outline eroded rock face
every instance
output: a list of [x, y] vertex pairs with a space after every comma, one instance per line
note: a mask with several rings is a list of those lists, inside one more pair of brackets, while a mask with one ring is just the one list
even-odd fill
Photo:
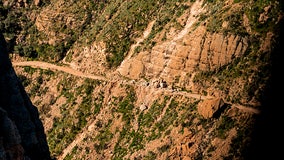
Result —
[[133, 79], [138, 79], [140, 75], [144, 75], [147, 77], [160, 77], [169, 82], [173, 82], [178, 77], [180, 77], [180, 83], [189, 81], [190, 76], [187, 75], [198, 71], [211, 71], [217, 68], [231, 63], [235, 58], [243, 55], [246, 51], [248, 46], [248, 42], [247, 38], [236, 35], [225, 35], [218, 33], [208, 33], [205, 26], [200, 26], [190, 34], [185, 35], [181, 40], [176, 42], [170, 41], [163, 42], [154, 46], [150, 52], [140, 52], [135, 58], [131, 59], [126, 63], [123, 63], [122, 69], [119, 70], [122, 75], [129, 77]]
[[18, 79], [12, 66], [7, 53], [6, 48], [6, 43], [4, 38], [2, 34], [0, 34], [0, 116], [0, 160], [12, 159], [21, 160], [21, 159], [42, 160], [47, 160], [51, 159], [48, 146], [47, 144], [46, 137], [42, 123], [39, 118], [38, 110], [31, 102], [21, 83]]

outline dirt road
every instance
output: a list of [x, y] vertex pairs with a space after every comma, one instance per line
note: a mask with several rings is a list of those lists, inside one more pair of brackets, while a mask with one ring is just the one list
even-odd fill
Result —
[[[88, 74], [78, 71], [66, 66], [60, 66], [45, 62], [37, 61], [25, 61], [23, 62], [15, 62], [14, 61], [13, 66], [27, 66], [37, 68], [55, 70], [71, 74], [78, 77], [87, 78], [106, 81], [111, 81], [105, 77], [101, 76]], [[143, 86], [145, 87], [149, 87], [153, 88], [154, 87], [154, 92], [157, 93], [161, 92], [166, 95], [182, 95], [187, 97], [192, 98], [203, 100], [207, 99], [214, 98], [214, 97], [199, 95], [201, 94], [190, 93], [183, 91], [174, 91], [170, 89], [166, 88], [155, 88], [154, 86]], [[63, 160], [72, 150], [76, 145], [78, 143], [83, 140], [86, 136], [88, 128], [93, 125], [94, 125], [95, 121], [91, 121], [93, 122], [88, 123], [81, 134], [78, 134], [72, 143], [68, 145], [68, 147], [62, 151], [62, 153], [58, 158], [58, 160]], [[259, 114], [259, 112], [257, 109], [240, 105], [238, 104], [231, 104], [227, 102], [229, 104], [233, 107], [235, 107], [245, 112], [247, 112], [255, 114]], [[139, 83], [134, 83], [130, 81], [126, 84], [139, 85], [141, 88], [141, 84], [140, 86]]]
[[81, 77], [83, 78], [87, 78], [106, 81], [108, 80], [105, 77], [101, 76], [88, 74], [81, 72], [77, 70], [75, 70], [69, 67], [64, 66], [60, 66], [45, 62], [37, 61], [25, 61], [23, 62], [15, 62], [14, 61], [13, 66], [28, 66], [38, 68], [54, 70], [60, 71], [71, 74], [75, 76]]
[[[107, 81], [112, 81], [103, 76], [88, 74], [78, 71], [66, 66], [60, 66], [53, 64], [45, 62], [37, 61], [24, 61], [22, 62], [13, 62], [13, 66], [28, 66], [36, 68], [46, 69], [55, 70], [71, 74], [78, 77], [87, 78], [98, 80]], [[203, 100], [207, 99], [214, 98], [214, 97], [200, 95], [200, 94], [193, 93], [189, 93], [184, 91], [174, 91], [170, 89], [166, 88], [155, 88], [155, 93], [162, 92], [165, 94], [172, 95], [182, 95], [187, 97], [192, 98]], [[259, 112], [260, 111], [254, 108], [244, 106], [237, 104], [230, 104], [230, 102], [225, 102], [228, 104], [232, 105], [232, 106], [244, 111], [253, 113], [258, 114]], [[130, 84], [137, 85], [141, 86], [141, 85], [134, 83], [131, 82], [131, 80], [126, 84]]]

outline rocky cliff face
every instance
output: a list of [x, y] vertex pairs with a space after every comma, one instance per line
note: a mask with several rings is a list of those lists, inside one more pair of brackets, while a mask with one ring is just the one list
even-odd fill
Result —
[[[274, 133], [277, 129], [270, 124], [277, 124], [271, 110], [278, 111], [278, 105], [268, 103], [272, 96], [271, 87], [277, 88], [279, 83], [271, 85], [271, 81], [279, 78], [281, 71], [272, 74], [276, 59], [283, 49], [278, 49], [280, 32], [283, 19], [283, 2], [278, 0], [265, 1], [245, 0], [122, 0], [82, 0], [78, 1], [64, 0], [45, 0], [23, 1], [4, 0], [0, 5], [1, 16], [0, 27], [8, 43], [15, 71], [33, 103], [41, 114], [31, 114], [36, 111], [28, 99], [17, 79], [9, 61], [4, 60], [8, 57], [0, 58], [3, 77], [12, 81], [3, 86], [3, 104], [14, 106], [25, 106], [15, 113], [2, 106], [4, 128], [15, 136], [5, 141], [13, 142], [14, 150], [10, 151], [3, 146], [5, 153], [28, 154], [33, 146], [44, 144], [37, 135], [38, 131], [43, 134], [38, 117], [42, 120], [51, 154], [60, 160], [67, 159], [129, 159], [133, 160], [148, 159], [208, 159], [212, 160], [229, 159], [246, 160], [266, 156], [270, 159], [279, 153], [271, 142], [278, 142], [279, 137]], [[13, 101], [19, 97], [21, 101]], [[22, 124], [26, 119], [27, 123]]]
[[4, 38], [1, 33], [0, 40], [0, 132], [0, 160], [21, 160], [25, 159], [38, 160], [47, 160], [51, 159], [42, 123], [39, 118], [39, 114], [37, 108], [33, 105], [24, 89], [15, 72], [9, 59], [6, 47], [6, 43]]

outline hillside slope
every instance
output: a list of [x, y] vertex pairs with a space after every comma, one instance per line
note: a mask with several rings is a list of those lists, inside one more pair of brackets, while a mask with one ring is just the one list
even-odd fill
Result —
[[[275, 0], [271, 1], [215, 0], [174, 0], [140, 1], [136, 0], [76, 1], [67, 0], [11, 1], [7, 0], [1, 2], [1, 29], [9, 45], [8, 47], [14, 67], [33, 103], [38, 108], [52, 156], [58, 159], [208, 159], [249, 159], [258, 157], [253, 150], [259, 142], [253, 137], [264, 130], [259, 130], [259, 119], [265, 121], [262, 116], [275, 106], [267, 102], [270, 96], [274, 59], [279, 52], [281, 25], [283, 21], [283, 2]], [[272, 156], [268, 148], [267, 155]], [[266, 154], [261, 151], [260, 156]], [[11, 30], [11, 25], [16, 26]]]

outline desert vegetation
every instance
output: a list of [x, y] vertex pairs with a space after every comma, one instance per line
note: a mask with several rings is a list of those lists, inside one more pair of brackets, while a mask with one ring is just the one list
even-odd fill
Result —
[[[152, 1], [124, 0], [68, 1], [64, 0], [54, 1], [42, 1], [37, 5], [31, 0], [21, 4], [17, 2], [0, 3], [0, 29], [7, 41], [12, 61], [25, 61], [48, 62], [54, 68], [46, 66], [22, 65], [14, 66], [20, 81], [40, 113], [40, 117], [44, 125], [48, 143], [52, 156], [60, 159], [178, 159], [188, 157], [195, 159], [241, 159], [248, 154], [246, 150], [250, 142], [257, 112], [249, 112], [261, 110], [262, 100], [271, 81], [272, 55], [277, 41], [279, 28], [283, 15], [283, 2], [273, 0], [253, 1], [235, 0], [231, 1], [211, 0], [162, 0]], [[214, 104], [209, 103], [203, 112], [200, 108], [200, 104], [219, 97], [224, 103]], [[71, 74], [60, 70], [60, 66], [71, 70], [78, 74]], [[135, 44], [132, 56], [127, 55]], [[144, 37], [145, 30], [150, 33]], [[154, 24], [147, 29], [150, 23]]]

